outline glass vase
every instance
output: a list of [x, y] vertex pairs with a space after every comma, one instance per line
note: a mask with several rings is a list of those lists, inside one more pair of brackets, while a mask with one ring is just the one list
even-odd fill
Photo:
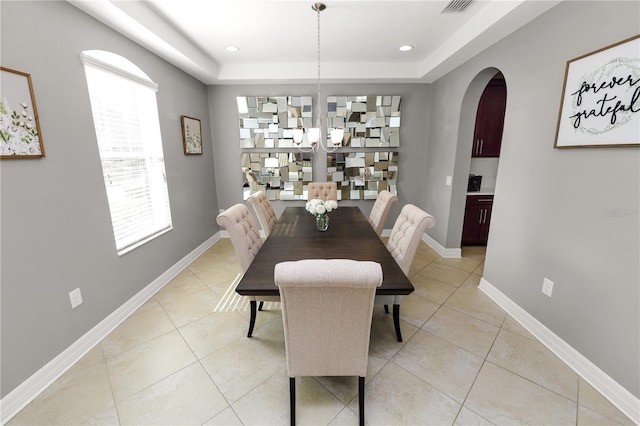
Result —
[[329, 226], [329, 218], [327, 214], [320, 214], [316, 216], [316, 225], [318, 230], [323, 232], [327, 230]]

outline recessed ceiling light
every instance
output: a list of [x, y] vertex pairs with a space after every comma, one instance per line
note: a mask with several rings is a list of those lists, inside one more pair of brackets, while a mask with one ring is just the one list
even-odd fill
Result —
[[226, 51], [231, 52], [235, 52], [239, 51], [239, 48], [235, 46], [226, 46], [225, 49]]
[[411, 45], [404, 45], [399, 47], [399, 50], [404, 52], [409, 51], [413, 49], [413, 46]]

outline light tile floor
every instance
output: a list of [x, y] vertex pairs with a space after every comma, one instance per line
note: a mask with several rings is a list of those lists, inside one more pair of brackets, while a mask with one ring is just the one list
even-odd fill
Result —
[[[289, 397], [280, 306], [259, 312], [253, 338], [247, 339], [248, 311], [213, 312], [240, 269], [230, 239], [221, 239], [9, 422], [8, 425], [241, 425], [289, 424]], [[391, 315], [385, 315], [382, 306], [375, 306], [366, 387], [366, 420], [369, 425], [473, 425], [477, 424], [580, 425], [633, 424], [477, 288], [483, 270], [484, 248], [463, 248], [463, 259], [443, 259], [422, 242], [411, 267], [410, 278], [417, 291], [403, 299], [401, 310], [403, 343], [396, 342]], [[298, 378], [297, 413], [299, 424], [340, 425], [357, 424], [357, 378]]]

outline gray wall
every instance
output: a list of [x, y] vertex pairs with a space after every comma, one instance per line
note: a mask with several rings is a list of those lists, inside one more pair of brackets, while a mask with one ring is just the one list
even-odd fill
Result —
[[[8, 2], [2, 1], [2, 66], [31, 73], [46, 154], [42, 159], [13, 159], [1, 161], [1, 339], [1, 392], [4, 396], [217, 231], [214, 214], [217, 210], [206, 86], [111, 30], [65, 2]], [[78, 52], [89, 49], [103, 49], [122, 55], [143, 69], [159, 86], [158, 102], [174, 230], [121, 257], [116, 252], [84, 73]], [[203, 156], [183, 155], [180, 120], [182, 114], [202, 119], [205, 146]], [[68, 292], [76, 288], [81, 288], [84, 304], [71, 310]]]
[[[456, 150], [470, 152], [473, 121], [468, 119], [468, 101], [479, 98], [477, 80], [486, 81], [487, 68], [502, 70], [507, 82], [507, 105], [502, 149], [498, 171], [496, 192], [484, 273], [484, 278], [632, 393], [640, 397], [640, 316], [639, 225], [640, 157], [639, 148], [591, 148], [558, 150], [553, 147], [566, 61], [637, 34], [640, 27], [640, 2], [570, 1], [559, 5], [434, 83], [432, 89], [432, 112], [428, 156], [427, 210], [431, 208], [444, 226], [433, 237], [449, 248], [459, 244], [462, 219], [459, 208], [465, 196], [459, 190], [460, 181], [454, 183], [453, 197], [444, 187], [444, 175], [466, 176], [468, 160]], [[550, 298], [540, 293], [544, 276], [555, 282], [554, 295]], [[607, 213], [615, 209], [627, 211], [627, 215], [613, 216]]]
[[[392, 208], [385, 228], [391, 228], [403, 204], [412, 203], [423, 207], [424, 182], [426, 177], [427, 137], [430, 97], [430, 86], [425, 84], [322, 84], [321, 96], [323, 109], [326, 113], [326, 95], [402, 95], [401, 112], [400, 148], [398, 150], [400, 157], [400, 165], [398, 175], [398, 195], [401, 201]], [[240, 159], [243, 151], [240, 147], [236, 100], [236, 96], [283, 96], [312, 95], [316, 98], [317, 88], [316, 84], [300, 85], [272, 84], [274, 85], [229, 85], [209, 87], [209, 105], [211, 117], [218, 202], [220, 208], [227, 208], [242, 201], [242, 175], [240, 167]], [[313, 177], [317, 180], [326, 181], [326, 158], [321, 152], [313, 155]], [[367, 216], [373, 205], [373, 200], [361, 201], [343, 201], [341, 205], [357, 205]], [[273, 201], [274, 207], [278, 215], [288, 206], [303, 205], [302, 201]]]

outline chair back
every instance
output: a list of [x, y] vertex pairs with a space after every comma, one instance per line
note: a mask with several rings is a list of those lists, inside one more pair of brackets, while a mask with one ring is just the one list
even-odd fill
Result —
[[387, 248], [405, 274], [408, 275], [410, 267], [416, 252], [419, 243], [425, 231], [435, 225], [435, 218], [412, 204], [407, 204], [402, 208], [401, 212], [394, 225], [387, 243]]
[[276, 264], [274, 272], [274, 281], [279, 288], [282, 308], [287, 366], [289, 377], [310, 376], [366, 376], [370, 334], [373, 306], [376, 288], [382, 284], [382, 267], [376, 262], [341, 259], [310, 259]]
[[337, 200], [337, 182], [309, 182], [308, 185], [308, 200], [316, 199], [329, 200]]
[[275, 212], [271, 203], [263, 191], [259, 191], [251, 195], [247, 200], [254, 210], [265, 235], [265, 237], [268, 237], [276, 222], [277, 222], [277, 218]]
[[220, 226], [224, 226], [229, 234], [237, 255], [243, 274], [247, 270], [258, 252], [262, 246], [263, 240], [260, 235], [259, 230], [248, 208], [243, 204], [236, 204], [217, 216], [216, 221]]
[[373, 228], [380, 237], [392, 206], [399, 201], [398, 197], [387, 190], [384, 190], [379, 193], [370, 213], [368, 220]]

